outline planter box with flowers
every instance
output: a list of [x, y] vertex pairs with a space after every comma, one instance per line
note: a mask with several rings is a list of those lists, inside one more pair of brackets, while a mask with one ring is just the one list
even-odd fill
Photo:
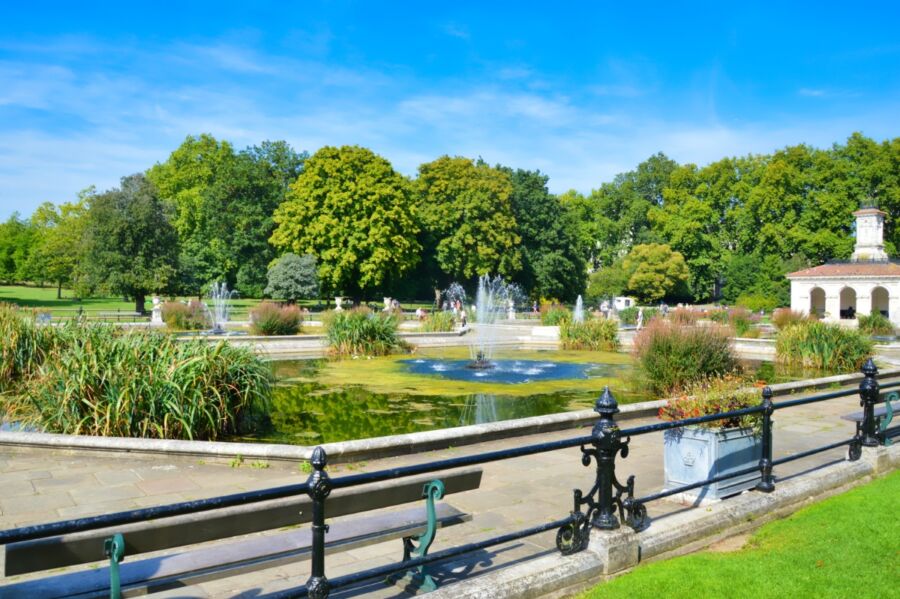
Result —
[[[725, 475], [758, 465], [761, 458], [760, 418], [758, 414], [727, 420], [722, 420], [666, 431], [664, 459], [666, 489], [692, 484], [714, 477]], [[740, 381], [728, 377], [702, 382], [691, 387], [683, 394], [670, 400], [659, 412], [660, 419], [671, 421], [721, 413], [758, 405], [760, 401], [759, 393], [753, 390], [739, 389]], [[697, 501], [724, 498], [754, 487], [760, 480], [760, 473], [754, 472], [687, 491], [683, 494], [686, 499]]]

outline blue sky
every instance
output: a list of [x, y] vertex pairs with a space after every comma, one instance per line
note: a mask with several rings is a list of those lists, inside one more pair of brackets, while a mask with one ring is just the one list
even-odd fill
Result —
[[70, 202], [87, 185], [108, 189], [121, 177], [161, 161], [188, 135], [208, 132], [242, 147], [267, 139], [287, 139], [295, 148], [312, 152], [323, 145], [361, 144], [387, 157], [402, 172], [414, 175], [417, 165], [446, 153], [545, 171], [555, 193], [571, 188], [586, 192], [660, 150], [679, 161], [703, 164], [727, 155], [767, 152], [799, 141], [826, 147], [858, 130], [879, 140], [900, 135], [900, 9], [896, 3], [811, 3], [789, 7], [744, 2], [731, 9], [723, 3], [632, 3], [478, 2], [266, 2], [51, 3], [4, 0], [0, 31], [0, 219], [17, 210], [27, 216], [41, 201]]

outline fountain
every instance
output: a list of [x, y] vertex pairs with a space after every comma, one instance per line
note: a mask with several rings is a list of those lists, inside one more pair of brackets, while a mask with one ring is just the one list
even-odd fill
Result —
[[472, 360], [469, 367], [475, 369], [487, 369], [493, 367], [492, 355], [496, 340], [497, 330], [495, 326], [497, 321], [503, 313], [509, 301], [509, 287], [499, 276], [492, 279], [489, 275], [480, 276], [476, 298], [474, 320], [476, 324], [474, 335], [470, 344], [470, 352]]
[[578, 294], [577, 299], [573, 313], [573, 322], [578, 323], [584, 323], [584, 313], [582, 296]]
[[237, 294], [237, 290], [228, 290], [227, 282], [216, 282], [212, 284], [209, 294], [212, 309], [205, 305], [206, 310], [212, 324], [212, 328], [207, 332], [210, 334], [222, 334], [226, 333], [225, 325], [227, 324], [230, 307], [228, 302]]

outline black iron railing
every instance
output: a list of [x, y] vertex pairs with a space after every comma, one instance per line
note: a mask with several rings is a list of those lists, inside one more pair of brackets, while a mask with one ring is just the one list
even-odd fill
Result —
[[[775, 403], [771, 388], [764, 388], [760, 405], [712, 415], [620, 429], [615, 421], [619, 406], [607, 388], [596, 403], [595, 410], [600, 416], [590, 435], [370, 472], [331, 478], [326, 471], [327, 457], [321, 446], [315, 449], [310, 459], [313, 470], [305, 483], [129, 511], [0, 531], [0, 545], [90, 530], [304, 494], [308, 494], [313, 503], [312, 520], [311, 575], [305, 585], [277, 593], [271, 597], [328, 597], [331, 591], [450, 558], [552, 530], [557, 530], [556, 545], [563, 554], [575, 553], [586, 548], [590, 529], [610, 530], [620, 528], [620, 521], [639, 530], [649, 525], [646, 506], [650, 502], [746, 474], [759, 473], [761, 478], [755, 489], [760, 492], [775, 491], [774, 467], [839, 447], [849, 446], [849, 460], [859, 460], [862, 449], [890, 443], [889, 439], [900, 434], [900, 426], [887, 427], [888, 419], [876, 418], [875, 407], [883, 390], [900, 387], [900, 381], [879, 386], [876, 366], [870, 359], [862, 369], [864, 377], [857, 390], [841, 390]], [[583, 464], [588, 467], [593, 459], [596, 465], [593, 485], [587, 493], [575, 489], [573, 509], [568, 516], [552, 522], [462, 545], [427, 555], [330, 579], [325, 575], [325, 548], [327, 501], [332, 490], [554, 451], [580, 446]], [[615, 475], [616, 457], [627, 458], [632, 437], [699, 424], [735, 418], [757, 413], [762, 420], [761, 433], [762, 455], [758, 465], [641, 497], [634, 496], [635, 477], [630, 475], [623, 485]], [[858, 394], [864, 413], [853, 437], [774, 460], [772, 417], [775, 411]]]

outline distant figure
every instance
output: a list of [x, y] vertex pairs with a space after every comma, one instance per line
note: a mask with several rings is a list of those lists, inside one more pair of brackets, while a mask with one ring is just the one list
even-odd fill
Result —
[[459, 312], [460, 316], [460, 321], [462, 329], [467, 327], [467, 317], [465, 309], [461, 308]]
[[660, 311], [663, 317], [667, 316], [669, 309], [668, 305], [664, 302], [662, 302], [660, 307]]
[[535, 300], [535, 302], [533, 302], [532, 310], [534, 314], [537, 314], [539, 311], [538, 304]]
[[609, 309], [610, 311], [609, 302], [605, 300], [601, 302], [600, 307], [600, 311], [602, 314], [604, 318], [609, 318]]
[[636, 330], [641, 330], [643, 325], [643, 310], [644, 309], [640, 308], [639, 309], [636, 322]]
[[424, 320], [426, 316], [426, 314], [425, 310], [421, 308], [417, 308], [415, 313], [418, 320]]

